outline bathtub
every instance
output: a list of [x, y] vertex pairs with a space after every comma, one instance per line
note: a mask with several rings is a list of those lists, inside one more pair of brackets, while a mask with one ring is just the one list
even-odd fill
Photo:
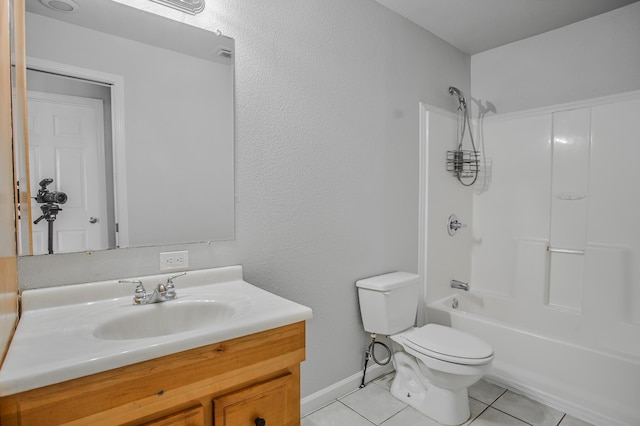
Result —
[[446, 297], [427, 305], [427, 320], [471, 333], [483, 339], [493, 346], [495, 354], [493, 367], [486, 379], [515, 390], [534, 399], [597, 425], [640, 425], [640, 353], [637, 349], [639, 340], [626, 338], [616, 343], [614, 333], [603, 333], [600, 338], [593, 334], [599, 331], [597, 327], [577, 327], [578, 322], [571, 321], [573, 313], [547, 310], [544, 314], [537, 313], [536, 320], [526, 312], [526, 307], [517, 305], [509, 298], [471, 291]]

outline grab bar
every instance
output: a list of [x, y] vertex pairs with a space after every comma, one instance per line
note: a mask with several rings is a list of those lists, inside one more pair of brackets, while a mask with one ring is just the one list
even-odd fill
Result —
[[548, 252], [560, 253], [569, 254], [573, 254], [584, 255], [585, 251], [584, 250], [570, 249], [547, 247]]

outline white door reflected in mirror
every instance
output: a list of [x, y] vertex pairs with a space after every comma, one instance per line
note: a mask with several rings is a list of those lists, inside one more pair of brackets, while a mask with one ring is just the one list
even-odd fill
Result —
[[[28, 92], [29, 128], [29, 155], [31, 194], [37, 194], [44, 179], [54, 180], [46, 190], [63, 192], [67, 197], [65, 204], [32, 202], [32, 217], [39, 222], [32, 225], [33, 254], [58, 253], [108, 249], [107, 223], [91, 223], [90, 216], [106, 217], [105, 182], [105, 170], [103, 135], [103, 106], [100, 100], [36, 92]], [[52, 218], [45, 213], [53, 206], [58, 213]], [[49, 242], [48, 226], [53, 226], [53, 241]], [[48, 216], [39, 221], [40, 216]]]

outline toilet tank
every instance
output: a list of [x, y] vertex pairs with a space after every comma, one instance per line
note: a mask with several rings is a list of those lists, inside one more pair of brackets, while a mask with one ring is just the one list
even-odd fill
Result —
[[419, 275], [405, 272], [394, 272], [356, 281], [358, 292], [361, 315], [365, 331], [385, 335], [391, 335], [409, 328], [414, 325], [420, 293]]

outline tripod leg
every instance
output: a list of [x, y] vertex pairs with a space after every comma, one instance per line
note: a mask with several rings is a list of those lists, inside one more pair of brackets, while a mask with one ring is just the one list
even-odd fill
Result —
[[48, 220], [48, 252], [49, 254], [53, 254], [53, 220]]

